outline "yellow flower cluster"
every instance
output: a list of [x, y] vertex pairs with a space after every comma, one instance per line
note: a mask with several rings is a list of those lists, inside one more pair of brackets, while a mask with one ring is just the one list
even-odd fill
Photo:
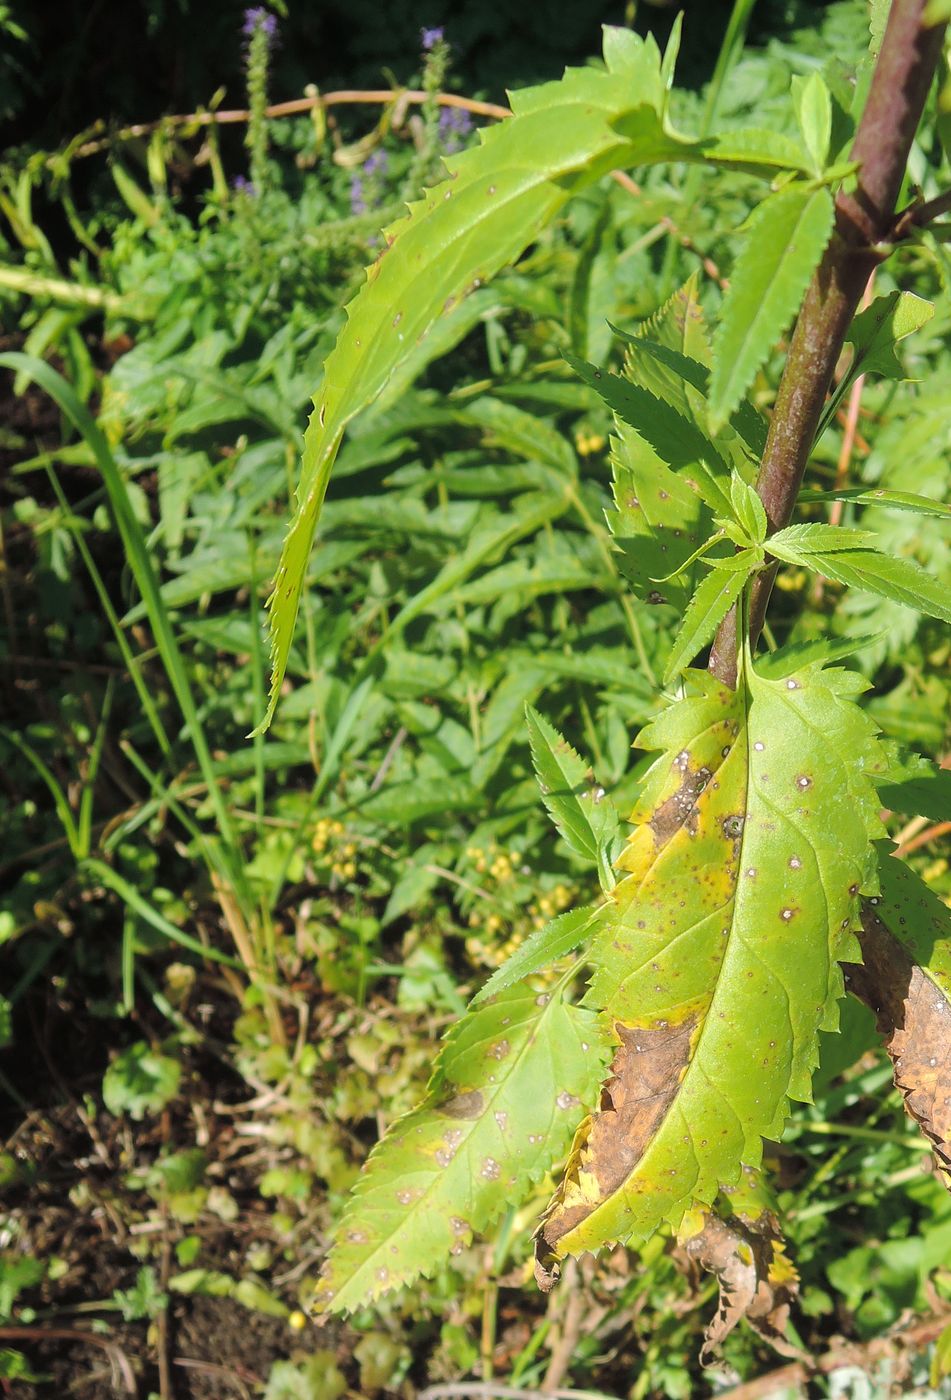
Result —
[[323, 853], [331, 842], [341, 836], [345, 829], [344, 825], [338, 820], [323, 818], [316, 823], [311, 843], [313, 851], [319, 854]]
[[538, 898], [534, 903], [529, 906], [529, 912], [534, 928], [540, 928], [557, 914], [565, 910], [572, 904], [574, 897], [573, 891], [566, 885], [560, 883], [551, 890]]
[[513, 849], [506, 852], [494, 846], [487, 851], [479, 847], [468, 847], [465, 853], [467, 858], [473, 862], [476, 871], [480, 874], [488, 874], [497, 883], [502, 884], [511, 879], [522, 861], [522, 856], [517, 850]]
[[311, 841], [312, 850], [319, 855], [326, 853], [332, 846], [331, 872], [339, 878], [345, 880], [354, 878], [357, 872], [356, 857], [358, 847], [356, 842], [341, 842], [339, 838], [345, 833], [345, 825], [338, 820], [325, 818], [317, 822]]
[[599, 452], [604, 448], [606, 440], [604, 436], [588, 430], [580, 430], [575, 437], [575, 444], [578, 454], [583, 457], [587, 457]]

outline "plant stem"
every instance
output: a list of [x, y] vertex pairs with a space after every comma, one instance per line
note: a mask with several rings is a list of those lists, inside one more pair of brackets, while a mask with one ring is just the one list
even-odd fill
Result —
[[[794, 330], [774, 409], [757, 485], [772, 532], [784, 527], [791, 518], [831, 380], [853, 316], [873, 270], [889, 254], [895, 209], [911, 145], [941, 53], [945, 26], [926, 27], [922, 18], [928, 0], [893, 0], [880, 53], [850, 156], [860, 167], [855, 191], [838, 193], [834, 233], [808, 290]], [[724, 684], [736, 684], [737, 628], [735, 609], [722, 623], [711, 650], [710, 669]], [[750, 636], [755, 641], [762, 627], [776, 569], [775, 564], [755, 579], [750, 610]]]

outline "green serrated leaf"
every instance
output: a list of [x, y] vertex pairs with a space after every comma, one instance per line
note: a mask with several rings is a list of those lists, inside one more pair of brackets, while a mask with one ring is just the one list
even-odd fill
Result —
[[763, 1138], [781, 1136], [790, 1098], [808, 1099], [821, 1029], [834, 1029], [843, 985], [838, 959], [856, 959], [860, 893], [875, 891], [876, 863], [871, 841], [882, 834], [877, 795], [864, 770], [875, 760], [874, 726], [854, 700], [865, 684], [855, 673], [813, 666], [781, 680], [765, 680], [746, 662], [734, 693], [703, 672], [688, 673], [688, 694], [639, 735], [639, 746], [660, 750], [632, 816], [636, 827], [618, 867], [626, 873], [613, 894], [616, 912], [594, 936], [588, 956], [595, 970], [585, 1004], [600, 1009], [618, 1047], [599, 1111], [578, 1133], [565, 1176], [540, 1230], [538, 1272], [549, 1283], [559, 1258], [616, 1241], [641, 1241], [667, 1220], [675, 1229], [693, 1204], [709, 1205], [721, 1186], [733, 1186], [743, 1165], [759, 1165]]
[[870, 549], [855, 549], [835, 552], [810, 551], [801, 561], [832, 580], [891, 600], [914, 610], [951, 623], [951, 589], [912, 560], [889, 555]]
[[597, 866], [603, 889], [608, 893], [615, 883], [612, 867], [612, 846], [619, 827], [619, 816], [613, 803], [598, 784], [592, 771], [567, 741], [529, 704], [525, 710], [533, 761], [544, 804], [559, 833], [577, 854]]
[[879, 635], [851, 636], [842, 638], [822, 637], [795, 643], [788, 643], [773, 652], [764, 653], [757, 657], [756, 666], [759, 674], [769, 679], [782, 679], [809, 665], [826, 664], [849, 657], [880, 640]]
[[762, 544], [766, 537], [768, 523], [765, 510], [756, 489], [735, 474], [731, 482], [731, 501], [734, 517], [744, 530], [749, 540], [756, 544]]
[[902, 511], [944, 519], [951, 519], [951, 506], [943, 502], [913, 493], [873, 488], [851, 488], [842, 490], [824, 491], [802, 491], [797, 499], [801, 502], [824, 503], [836, 500], [849, 501], [858, 504]]
[[751, 174], [772, 176], [781, 171], [811, 173], [811, 160], [799, 143], [780, 133], [764, 129], [742, 128], [721, 133], [700, 143], [706, 161], [720, 168], [740, 171]]
[[778, 558], [790, 563], [812, 567], [810, 559], [813, 554], [855, 550], [865, 546], [875, 537], [873, 532], [819, 523], [808, 523], [788, 526], [772, 535], [769, 540], [769, 552]]
[[699, 584], [689, 605], [674, 641], [664, 674], [664, 684], [669, 685], [696, 656], [698, 652], [711, 642], [720, 623], [741, 596], [751, 570], [763, 563], [762, 551], [747, 550], [741, 566], [727, 574], [725, 580], [721, 571], [716, 570], [707, 575]]
[[904, 377], [904, 370], [895, 353], [895, 345], [925, 325], [934, 315], [934, 305], [910, 292], [896, 290], [877, 298], [854, 318], [846, 339], [853, 347], [853, 359], [850, 369], [850, 379], [860, 373], [875, 373], [890, 378], [900, 379]]
[[[665, 132], [661, 115], [666, 96], [656, 45], [627, 30], [604, 27], [605, 72], [589, 68], [568, 70], [563, 79], [511, 95], [512, 117], [484, 133], [481, 144], [446, 160], [451, 179], [426, 193], [405, 218], [384, 232], [385, 247], [348, 312], [348, 321], [328, 361], [307, 430], [294, 516], [284, 546], [269, 604], [272, 672], [268, 709], [262, 728], [269, 724], [282, 683], [311, 546], [333, 463], [347, 423], [376, 397], [435, 321], [521, 253], [571, 195], [615, 166], [644, 164], [694, 150], [692, 144]], [[452, 248], [452, 256], [434, 257], [434, 251]]]
[[710, 422], [714, 431], [723, 425], [738, 405], [775, 342], [782, 335], [799, 306], [813, 272], [826, 246], [833, 223], [833, 201], [828, 189], [797, 184], [766, 197], [746, 222], [744, 243], [731, 276], [730, 288], [725, 297], [714, 345], [715, 363], [710, 386]]
[[669, 403], [626, 379], [566, 354], [565, 358], [584, 381], [592, 387], [621, 420], [646, 441], [665, 464], [675, 471], [685, 468], [693, 468], [691, 484], [713, 508], [728, 513], [730, 472], [718, 449], [691, 416], [685, 416]]
[[799, 125], [805, 145], [812, 159], [814, 173], [820, 175], [824, 169], [828, 158], [832, 127], [832, 113], [831, 94], [821, 75], [814, 71], [806, 79], [797, 75], [792, 77], [792, 93]]
[[582, 1105], [595, 1099], [605, 1059], [603, 1039], [594, 1014], [566, 1003], [560, 991], [549, 996], [518, 986], [470, 1012], [452, 1029], [444, 1044], [424, 1103], [396, 1123], [369, 1156], [341, 1222], [314, 1301], [317, 1311], [349, 1311], [433, 1269], [463, 1247], [525, 1193], [568, 1145]]
[[539, 929], [535, 930], [493, 974], [472, 1000], [471, 1005], [475, 1006], [533, 974], [545, 969], [561, 958], [572, 952], [588, 939], [610, 910], [610, 905], [587, 906], [560, 914]]

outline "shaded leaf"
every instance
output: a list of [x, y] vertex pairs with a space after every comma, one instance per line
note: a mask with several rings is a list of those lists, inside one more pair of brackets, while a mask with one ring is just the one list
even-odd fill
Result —
[[565, 739], [530, 705], [526, 705], [526, 717], [533, 761], [544, 804], [559, 833], [576, 853], [597, 866], [604, 891], [610, 891], [615, 882], [612, 866], [612, 846], [619, 827], [619, 816], [613, 803], [597, 782], [594, 773]]
[[909, 752], [888, 765], [883, 778], [875, 778], [882, 803], [891, 810], [910, 815], [922, 815], [935, 822], [951, 820], [951, 769], [938, 767], [933, 761], [919, 754]]
[[[717, 447], [693, 417], [635, 383], [566, 354], [565, 358], [572, 367], [602, 398], [621, 420], [635, 430], [654, 450], [665, 464], [674, 469], [706, 465], [707, 473], [696, 472], [695, 487], [708, 494], [708, 503], [715, 508], [729, 510], [729, 469]], [[715, 485], [705, 479], [712, 473], [715, 482], [725, 483], [710, 497]]]
[[349, 1311], [435, 1268], [522, 1196], [566, 1147], [581, 1104], [592, 1099], [603, 1071], [602, 1038], [594, 1014], [565, 1003], [560, 992], [545, 995], [520, 987], [507, 990], [462, 1018], [445, 1039], [424, 1103], [396, 1123], [368, 1158], [343, 1216], [314, 1301], [317, 1311]]
[[614, 890], [615, 917], [594, 934], [588, 955], [594, 971], [585, 1004], [602, 1010], [617, 1049], [599, 1111], [578, 1130], [566, 1173], [539, 1231], [537, 1276], [550, 1286], [562, 1257], [617, 1241], [642, 1241], [666, 1220], [676, 1228], [693, 1204], [709, 1205], [720, 1188], [737, 1182], [741, 1165], [758, 1166], [763, 1138], [781, 1135], [790, 1097], [808, 1099], [820, 1028], [835, 1028], [842, 981], [837, 959], [855, 956], [859, 892], [874, 889], [876, 863], [870, 840], [881, 832], [877, 796], [863, 768], [873, 766], [877, 748], [872, 724], [853, 701], [866, 685], [855, 673], [812, 666], [782, 680], [766, 680], [747, 664], [733, 693], [702, 672], [688, 673], [689, 693], [640, 734], [639, 746], [664, 750], [651, 769], [632, 817], [636, 827], [618, 867], [627, 873]]
[[860, 374], [876, 373], [886, 377], [900, 379], [904, 377], [904, 370], [895, 353], [897, 343], [926, 324], [934, 315], [934, 305], [910, 292], [895, 290], [885, 295], [875, 298], [869, 306], [855, 317], [846, 338], [853, 346], [853, 361], [849, 368], [849, 375], [851, 379]]
[[711, 379], [710, 398], [711, 425], [714, 429], [726, 422], [745, 393], [773, 345], [785, 331], [800, 302], [831, 233], [834, 203], [828, 189], [795, 184], [767, 197], [751, 215], [745, 227], [745, 239], [731, 277], [730, 288], [725, 297], [715, 341], [715, 363]]

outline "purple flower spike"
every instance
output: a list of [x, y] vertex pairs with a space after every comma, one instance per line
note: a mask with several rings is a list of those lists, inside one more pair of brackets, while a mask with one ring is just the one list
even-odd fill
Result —
[[244, 13], [244, 19], [242, 27], [242, 34], [250, 39], [260, 27], [269, 41], [273, 41], [276, 37], [278, 24], [277, 17], [261, 6], [257, 6], [247, 9]]
[[351, 180], [350, 193], [350, 203], [352, 216], [361, 215], [369, 212], [362, 178], [359, 174], [355, 174]]
[[366, 161], [364, 165], [364, 172], [366, 176], [385, 175], [388, 165], [388, 158], [387, 153], [383, 150], [378, 150], [371, 154]]
[[461, 149], [467, 137], [471, 134], [473, 123], [470, 113], [464, 109], [444, 106], [440, 111], [438, 128], [440, 141], [445, 152], [450, 155]]
[[431, 52], [444, 38], [444, 28], [442, 26], [429, 28], [424, 26], [421, 30], [421, 45], [424, 52]]
[[234, 192], [245, 195], [252, 198], [256, 197], [257, 192], [255, 187], [252, 182], [242, 175], [238, 175], [232, 180], [231, 184]]

